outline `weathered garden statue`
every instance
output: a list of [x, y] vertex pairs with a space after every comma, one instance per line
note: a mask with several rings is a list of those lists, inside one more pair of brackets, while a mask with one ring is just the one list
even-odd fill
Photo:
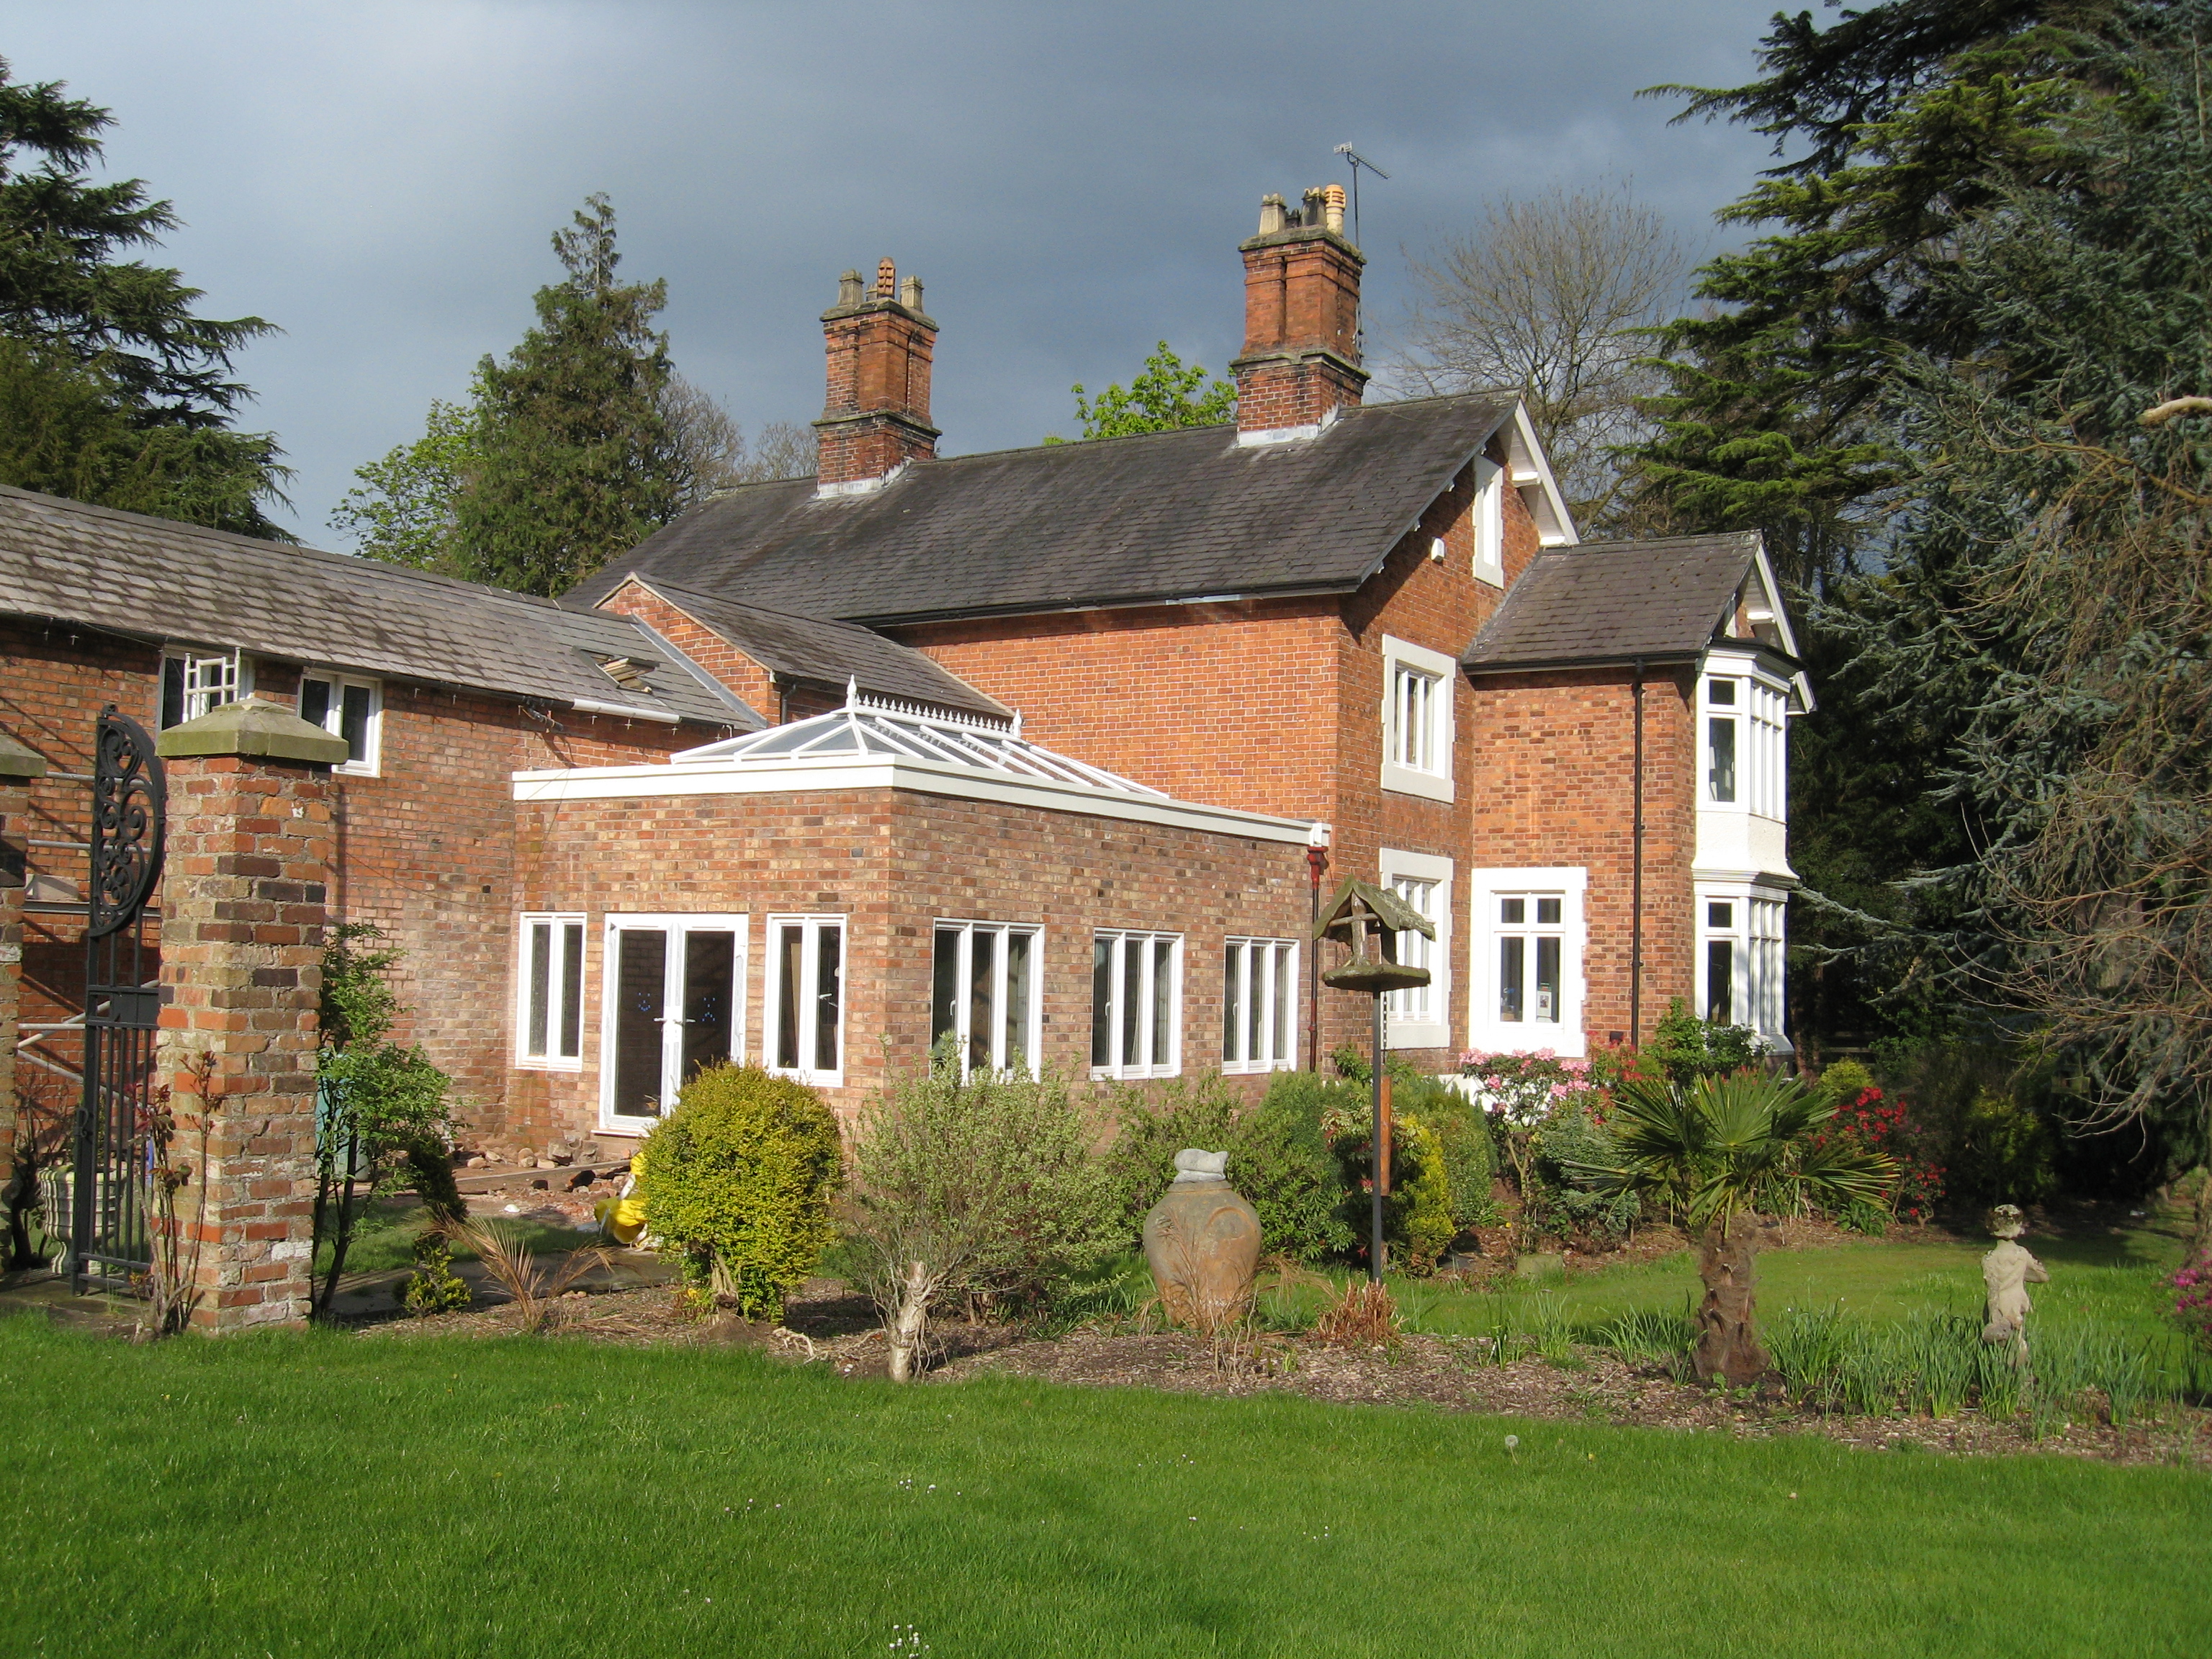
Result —
[[2026, 1285], [2049, 1282], [2048, 1272], [2017, 1240], [2025, 1229], [2024, 1213], [2014, 1205], [1996, 1206], [1990, 1213], [1987, 1227], [2000, 1243], [1982, 1259], [1986, 1292], [1986, 1322], [1981, 1336], [1984, 1345], [2008, 1344], [2009, 1362], [2016, 1370], [2027, 1368], [2028, 1346], [2025, 1334], [2025, 1318], [2033, 1307]]
[[1148, 1212], [1142, 1230], [1145, 1249], [1162, 1308], [1171, 1323], [1210, 1333], [1243, 1319], [1249, 1312], [1262, 1234], [1257, 1213], [1228, 1183], [1224, 1174], [1227, 1152], [1187, 1149], [1176, 1154], [1176, 1175], [1165, 1196]]

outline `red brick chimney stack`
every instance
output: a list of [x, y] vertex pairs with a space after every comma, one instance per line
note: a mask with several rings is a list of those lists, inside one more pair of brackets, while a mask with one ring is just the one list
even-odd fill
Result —
[[860, 273], [850, 270], [840, 278], [838, 301], [823, 315], [826, 346], [827, 394], [823, 415], [815, 422], [819, 447], [818, 488], [825, 493], [851, 493], [874, 488], [907, 461], [933, 459], [939, 431], [929, 424], [930, 378], [937, 324], [922, 312], [922, 284], [914, 275], [899, 284], [892, 260], [881, 260], [872, 292], [864, 293]]
[[1275, 194], [1263, 198], [1258, 234], [1240, 246], [1246, 273], [1246, 322], [1243, 353], [1230, 364], [1239, 390], [1238, 427], [1244, 433], [1293, 433], [1316, 427], [1336, 407], [1358, 404], [1369, 374], [1359, 366], [1358, 303], [1364, 256], [1344, 235], [1344, 189], [1334, 184], [1305, 191], [1300, 209], [1292, 210]]

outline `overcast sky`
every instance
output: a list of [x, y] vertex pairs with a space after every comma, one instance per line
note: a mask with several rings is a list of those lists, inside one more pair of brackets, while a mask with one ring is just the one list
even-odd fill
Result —
[[419, 434], [429, 399], [459, 396], [480, 354], [509, 349], [530, 320], [532, 290], [558, 274], [547, 237], [592, 190], [613, 197], [626, 277], [666, 276], [675, 362], [746, 424], [813, 418], [823, 399], [819, 324], [840, 271], [889, 257], [923, 278], [939, 335], [933, 411], [947, 454], [1025, 444], [1074, 427], [1069, 384], [1126, 380], [1158, 337], [1219, 373], [1241, 341], [1239, 240], [1255, 229], [1259, 198], [1344, 178], [1334, 146], [1348, 141], [1392, 175], [1362, 186], [1370, 318], [1385, 329], [1403, 300], [1403, 248], [1470, 222], [1486, 195], [1624, 179], [1702, 246], [1713, 246], [1710, 216], [1765, 162], [1758, 138], [1729, 127], [1666, 125], [1674, 104], [1632, 97], [1652, 82], [1740, 83], [1775, 0], [1605, 0], [1057, 4], [555, 3], [0, 3], [0, 49], [18, 80], [57, 80], [113, 112], [107, 173], [143, 178], [186, 222], [161, 255], [205, 292], [208, 315], [259, 314], [283, 328], [239, 365], [258, 397], [249, 421], [276, 430], [297, 469], [291, 523], [308, 541], [342, 545], [324, 522], [358, 465]]

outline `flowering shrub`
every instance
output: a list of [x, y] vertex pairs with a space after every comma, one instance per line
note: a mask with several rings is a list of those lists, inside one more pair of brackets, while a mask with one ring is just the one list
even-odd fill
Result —
[[1897, 1172], [1890, 1201], [1896, 1216], [1921, 1224], [1929, 1219], [1944, 1192], [1944, 1170], [1921, 1150], [1927, 1135], [1901, 1101], [1890, 1100], [1879, 1087], [1869, 1086], [1837, 1105], [1835, 1115], [1808, 1142], [1814, 1149], [1838, 1141], [1856, 1150], [1883, 1155], [1894, 1160]]
[[1559, 1057], [1547, 1050], [1493, 1053], [1471, 1050], [1462, 1055], [1461, 1073], [1472, 1079], [1481, 1095], [1494, 1134], [1510, 1164], [1522, 1202], [1520, 1249], [1533, 1248], [1540, 1212], [1536, 1164], [1538, 1133], [1556, 1116], [1577, 1115], [1601, 1126], [1606, 1097], [1589, 1060]]
[[2177, 1295], [2174, 1315], [2199, 1346], [2212, 1350], [2212, 1257], [2203, 1257], [2179, 1270], [2170, 1281]]

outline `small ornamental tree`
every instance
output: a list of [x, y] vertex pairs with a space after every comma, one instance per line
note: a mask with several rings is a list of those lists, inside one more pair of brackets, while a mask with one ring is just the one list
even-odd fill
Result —
[[641, 1146], [635, 1163], [648, 1224], [694, 1292], [730, 1303], [744, 1318], [781, 1322], [786, 1297], [811, 1273], [833, 1236], [830, 1206], [843, 1175], [841, 1140], [835, 1116], [814, 1089], [755, 1067], [726, 1065], [701, 1070], [682, 1090], [675, 1109], [653, 1127]]

